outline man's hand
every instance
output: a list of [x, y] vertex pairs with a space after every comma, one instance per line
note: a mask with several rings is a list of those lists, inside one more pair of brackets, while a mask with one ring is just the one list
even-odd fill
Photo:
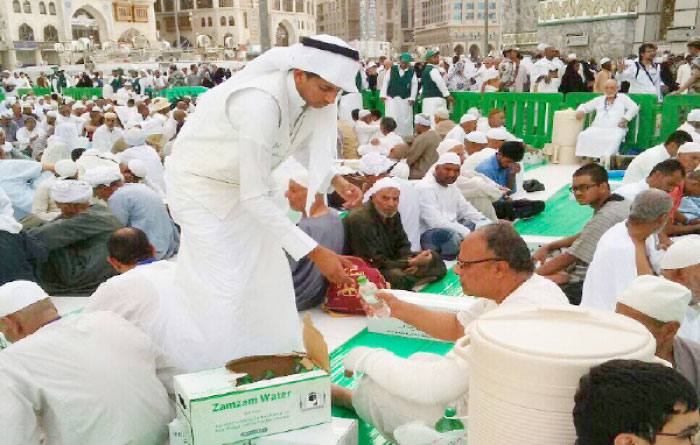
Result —
[[380, 144], [380, 141], [378, 139], [374, 138], [370, 141], [370, 143], [371, 145], [376, 146]]
[[324, 277], [326, 277], [330, 282], [339, 284], [354, 285], [354, 281], [346, 274], [343, 266], [352, 266], [351, 261], [318, 244], [307, 256], [312, 260]]
[[361, 204], [363, 196], [362, 191], [355, 185], [346, 180], [345, 178], [339, 175], [337, 175], [333, 178], [332, 183], [336, 191], [344, 200], [343, 206], [349, 209], [357, 206]]
[[430, 250], [424, 250], [416, 255], [408, 259], [409, 266], [417, 266], [427, 264], [432, 260], [432, 254]]
[[584, 111], [580, 110], [576, 112], [576, 119], [580, 121], [584, 119], [586, 113]]
[[628, 123], [627, 119], [623, 118], [619, 120], [618, 127], [623, 128], [627, 128]]
[[536, 262], [544, 263], [546, 259], [549, 254], [549, 249], [547, 245], [542, 246], [536, 250], [532, 257], [533, 262], [538, 263]]
[[519, 163], [514, 163], [511, 168], [511, 174], [516, 174], [520, 172], [521, 171], [521, 167]]
[[[386, 291], [381, 290], [374, 293], [378, 300], [383, 300], [387, 304], [390, 309], [392, 317], [397, 318], [396, 315], [400, 313], [402, 301], [392, 294]], [[374, 315], [372, 308], [363, 300], [365, 299], [360, 298], [362, 306], [366, 313], [370, 316]]]
[[411, 106], [413, 106], [414, 102], [414, 100], [408, 100], [408, 104]]

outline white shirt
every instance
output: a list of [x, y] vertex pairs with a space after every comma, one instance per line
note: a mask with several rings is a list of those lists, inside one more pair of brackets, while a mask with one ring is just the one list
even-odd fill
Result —
[[[32, 147], [32, 157], [35, 158], [37, 154], [43, 152], [47, 145], [47, 134], [37, 125], [31, 132], [25, 127], [20, 128], [16, 133], [16, 137], [19, 144], [19, 148], [23, 150], [30, 146]], [[37, 137], [34, 141], [30, 140], [36, 136]]]
[[107, 126], [103, 124], [94, 131], [92, 142], [92, 147], [101, 152], [110, 152], [115, 142], [123, 137], [123, 131], [119, 128], [115, 126], [111, 131]]
[[462, 166], [461, 171], [474, 171], [479, 164], [493, 155], [497, 153], [496, 149], [490, 147], [486, 147], [481, 150], [473, 154], [468, 156]]
[[158, 77], [154, 77], [153, 79], [153, 83], [156, 88], [164, 88], [166, 85], [167, 80], [162, 76]]
[[33, 334], [13, 344], [0, 353], [0, 428], [3, 444], [39, 445], [42, 429], [49, 444], [145, 444], [163, 443], [167, 436], [167, 424], [174, 416], [164, 381], [170, 387], [172, 378], [178, 372], [147, 336], [119, 316], [108, 312], [72, 315], [44, 326]]
[[661, 162], [670, 158], [670, 156], [663, 143], [645, 150], [635, 157], [626, 169], [622, 184], [624, 185], [637, 182], [646, 179], [656, 165]]
[[403, 138], [394, 132], [391, 132], [386, 135], [379, 134], [374, 136], [379, 140], [379, 145], [372, 145], [371, 143], [372, 137], [369, 143], [358, 147], [358, 154], [364, 155], [373, 151], [388, 157], [391, 150], [396, 145], [404, 142]]
[[658, 65], [652, 63], [649, 69], [639, 62], [639, 59], [635, 59], [632, 63], [628, 64], [624, 71], [618, 73], [617, 79], [620, 81], [627, 81], [631, 84], [628, 93], [633, 94], [653, 94], [657, 96], [660, 102], [662, 100], [661, 85], [663, 85], [660, 76], [660, 70]]
[[693, 305], [689, 305], [686, 311], [685, 318], [677, 332], [677, 335], [688, 340], [696, 342], [700, 342], [700, 305], [697, 304]]
[[[677, 72], [676, 83], [680, 86], [690, 79], [692, 72], [690, 63], [684, 63], [678, 67]], [[682, 94], [687, 94], [687, 90], [681, 93]]]
[[[551, 79], [549, 83], [545, 82], [545, 80], [541, 80], [533, 85], [537, 85], [537, 93], [555, 93], [559, 92], [558, 88], [560, 82], [557, 82], [558, 79]], [[535, 92], [534, 86], [532, 92]]]
[[[542, 76], [547, 76], [549, 72], [550, 63], [556, 63], [557, 58], [550, 61], [546, 58], [542, 58], [533, 64], [530, 70], [530, 75], [531, 91], [534, 91], [534, 86], [537, 82], [537, 79]], [[558, 78], [552, 79], [550, 85], [554, 85], [557, 93], [561, 80], [560, 77]], [[543, 92], [545, 91], [537, 90]]]
[[458, 124], [446, 134], [445, 139], [444, 137], [445, 140], [450, 139], [458, 141], [462, 144], [464, 144], [466, 134], [462, 127]]
[[460, 220], [467, 220], [475, 223], [477, 228], [492, 222], [479, 212], [464, 198], [456, 184], [452, 184], [446, 187], [438, 184], [433, 175], [427, 175], [415, 185], [419, 193], [420, 209], [420, 220], [421, 234], [432, 228], [446, 228], [454, 230], [463, 237], [470, 233], [469, 229], [458, 222]]
[[[391, 76], [391, 69], [386, 71], [386, 74], [383, 79], [383, 82], [381, 82], [380, 93], [380, 98], [388, 98], [387, 93], [389, 83]], [[418, 90], [418, 83], [415, 74], [414, 74], [411, 80], [411, 91], [409, 97], [405, 100], [415, 100]], [[403, 76], [406, 70], [401, 69], [399, 65], [398, 70], [399, 76]]]
[[358, 145], [365, 145], [369, 144], [370, 139], [379, 131], [379, 123], [368, 124], [363, 121], [359, 120], [354, 123], [354, 131], [358, 141]]
[[606, 96], [599, 96], [578, 106], [577, 111], [582, 111], [586, 113], [596, 112], [595, 118], [590, 127], [613, 128], [618, 128], [619, 122], [623, 118], [629, 122], [636, 116], [639, 111], [639, 106], [627, 95], [623, 93], [618, 93], [610, 106], [606, 109]]
[[648, 190], [650, 187], [645, 178], [641, 180], [637, 182], [626, 184], [614, 190], [614, 193], [619, 195], [625, 198], [626, 200], [633, 201], [637, 195], [643, 191]]
[[[599, 240], [592, 260], [589, 265], [583, 286], [581, 306], [597, 308], [614, 312], [618, 297], [638, 275], [636, 266], [634, 245], [627, 229], [626, 220], [615, 225], [603, 234]], [[656, 249], [657, 237], [653, 235], [646, 239], [646, 253], [654, 271], [658, 272], [660, 263], [664, 252]]]

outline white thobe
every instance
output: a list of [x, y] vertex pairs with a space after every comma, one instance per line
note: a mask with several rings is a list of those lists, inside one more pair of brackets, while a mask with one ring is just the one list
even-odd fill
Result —
[[107, 126], [103, 124], [94, 131], [92, 142], [92, 148], [93, 148], [101, 152], [110, 152], [115, 142], [123, 137], [123, 131], [119, 128], [115, 126], [111, 131]]
[[120, 161], [118, 157], [110, 152], [98, 152], [94, 149], [88, 149], [76, 162], [78, 169], [78, 178], [82, 180], [86, 170], [99, 167], [110, 167], [119, 170]]
[[670, 156], [664, 144], [659, 144], [659, 145], [646, 149], [635, 157], [626, 169], [622, 183], [624, 185], [641, 181], [646, 179], [656, 165], [661, 162], [670, 158]]
[[486, 147], [481, 150], [473, 154], [468, 156], [461, 168], [461, 171], [474, 171], [479, 164], [493, 155], [497, 153], [497, 150], [489, 147]]
[[464, 198], [456, 184], [445, 186], [438, 184], [433, 175], [427, 175], [415, 185], [419, 193], [420, 211], [420, 220], [421, 234], [430, 229], [439, 228], [446, 228], [454, 230], [463, 237], [469, 234], [470, 230], [457, 221], [466, 220], [475, 223], [477, 228], [492, 222], [479, 212]]
[[627, 200], [631, 202], [635, 199], [638, 194], [646, 190], [649, 190], [650, 186], [647, 182], [646, 178], [636, 182], [626, 184], [619, 187], [614, 190], [614, 193], [619, 195], [623, 197]]
[[143, 146], [132, 147], [125, 150], [117, 155], [121, 163], [127, 163], [134, 159], [139, 159], [145, 163], [147, 172], [147, 177], [159, 186], [162, 190], [166, 190], [163, 165], [160, 156], [153, 147], [146, 145], [141, 145]]
[[[385, 116], [393, 118], [397, 124], [396, 132], [403, 136], [409, 136], [413, 134], [413, 105], [408, 101], [415, 101], [418, 89], [417, 77], [414, 75], [411, 80], [411, 89], [409, 97], [405, 99], [398, 96], [394, 97], [388, 97], [387, 92], [391, 76], [391, 68], [384, 77], [380, 90], [380, 98], [385, 98]], [[401, 77], [406, 71], [398, 67], [398, 72]]]
[[[530, 84], [531, 92], [534, 91], [534, 87], [537, 82], [538, 78], [548, 75], [550, 63], [554, 63], [554, 60], [550, 61], [546, 58], [542, 58], [533, 64], [530, 70]], [[558, 78], [552, 79], [549, 85], [551, 85], [554, 90], [553, 92], [557, 92], [561, 82], [561, 76]], [[542, 83], [540, 83], [540, 87], [538, 87], [538, 91], [543, 92], [551, 92], [549, 91], [542, 91], [540, 90]]]
[[[351, 125], [353, 124], [352, 113], [353, 109], [363, 109], [363, 99], [362, 94], [361, 91], [350, 93], [345, 93], [341, 95], [338, 107], [338, 114], [341, 120]], [[362, 84], [362, 89], [364, 90], [368, 89], [368, 85], [365, 73], [360, 69], [360, 73]]]
[[[581, 306], [590, 307], [611, 311], [615, 310], [617, 298], [638, 275], [635, 258], [635, 248], [627, 229], [626, 220], [615, 225], [603, 234], [599, 240], [592, 260], [589, 265], [583, 286]], [[656, 246], [658, 242], [657, 235], [652, 235], [645, 241], [647, 257], [655, 272], [659, 272], [659, 265], [665, 251], [659, 251]]]
[[52, 444], [149, 444], [162, 443], [167, 437], [167, 423], [172, 420], [174, 413], [166, 390], [177, 371], [148, 337], [122, 318], [109, 312], [72, 315], [44, 326], [34, 333], [10, 346], [0, 353], [0, 420], [1, 442], [8, 444], [39, 445], [42, 429], [46, 442]]
[[[71, 114], [70, 116], [66, 117], [59, 114], [57, 117], [55, 125], [57, 126], [62, 124], [69, 123], [75, 126], [79, 136], [83, 133], [84, 121], [77, 116]], [[71, 147], [72, 149], [76, 147]]]
[[40, 182], [37, 187], [35, 192], [31, 209], [31, 213], [41, 219], [47, 221], [51, 221], [58, 217], [61, 213], [60, 209], [50, 197], [50, 188], [57, 178], [55, 176], [51, 176]]
[[363, 121], [359, 120], [354, 123], [354, 131], [358, 142], [358, 146], [367, 145], [370, 141], [372, 137], [376, 135], [379, 130], [379, 123], [368, 124]]
[[687, 309], [685, 317], [677, 333], [678, 336], [696, 342], [700, 342], [700, 305], [696, 304], [690, 304]]
[[391, 132], [386, 135], [378, 134], [376, 138], [379, 142], [378, 146], [371, 144], [372, 137], [369, 143], [358, 147], [358, 153], [362, 156], [373, 151], [388, 157], [392, 148], [398, 144], [406, 142], [396, 132]]
[[653, 64], [648, 68], [639, 62], [639, 59], [635, 59], [632, 63], [628, 64], [624, 70], [618, 73], [617, 78], [618, 81], [628, 81], [630, 85], [628, 93], [633, 94], [652, 94], [658, 97], [658, 100], [661, 101], [663, 97], [661, 90], [663, 83], [660, 77], [660, 69], [657, 64]]
[[0, 186], [6, 193], [12, 203], [14, 211], [14, 215], [17, 220], [24, 218], [30, 212], [32, 205], [35, 190], [34, 185], [34, 181], [38, 179], [42, 172], [42, 164], [32, 160], [0, 160]]
[[465, 141], [466, 134], [462, 127], [458, 124], [452, 129], [447, 133], [444, 139], [447, 140], [449, 139], [458, 141], [459, 143], [463, 145]]
[[579, 106], [576, 110], [587, 113], [596, 112], [595, 118], [589, 127], [580, 133], [577, 138], [576, 156], [599, 158], [616, 154], [627, 132], [627, 128], [619, 128], [620, 120], [624, 118], [629, 122], [636, 116], [640, 107], [625, 94], [619, 92], [610, 106], [606, 108], [605, 104], [606, 100], [605, 96], [599, 96]]
[[433, 66], [429, 73], [431, 79], [442, 93], [443, 97], [439, 97], [422, 98], [422, 113], [428, 115], [432, 122], [434, 113], [439, 109], [447, 109], [447, 103], [446, 98], [450, 96], [450, 93], [444, 80], [437, 66]]
[[[19, 144], [19, 149], [24, 150], [31, 146], [32, 150], [32, 158], [36, 159], [37, 155], [43, 153], [47, 145], [47, 135], [40, 127], [36, 126], [31, 132], [25, 127], [20, 128], [16, 133], [16, 137]], [[32, 140], [35, 136], [37, 139]]]

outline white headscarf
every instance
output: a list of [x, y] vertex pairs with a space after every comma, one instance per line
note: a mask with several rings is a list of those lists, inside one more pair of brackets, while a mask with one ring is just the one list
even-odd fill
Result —
[[140, 146], [145, 145], [146, 134], [142, 129], [137, 127], [133, 127], [125, 132], [123, 136], [124, 142], [128, 145], [132, 147]]
[[64, 203], [68, 204], [73, 203], [82, 203], [89, 202], [93, 194], [92, 188], [88, 183], [79, 180], [65, 179], [57, 179], [51, 186], [50, 191], [50, 195], [53, 200], [58, 203]]
[[108, 186], [115, 182], [125, 180], [117, 168], [106, 166], [100, 166], [102, 167], [97, 167], [86, 170], [83, 176], [84, 181], [93, 187], [97, 187], [102, 185]]
[[452, 139], [444, 139], [438, 146], [436, 150], [439, 156], [445, 153], [446, 153], [450, 150], [456, 146], [460, 146], [464, 145], [460, 142], [456, 140]]
[[71, 151], [75, 148], [79, 146], [79, 135], [77, 129], [74, 124], [70, 123], [63, 123], [56, 126], [54, 132], [53, 138], [58, 140], [66, 145]]
[[400, 184], [394, 179], [390, 177], [385, 177], [375, 182], [373, 186], [367, 191], [366, 196], [370, 197], [375, 194], [379, 191], [383, 189], [390, 188], [394, 188], [400, 191]]
[[359, 171], [365, 175], [378, 175], [388, 171], [395, 163], [385, 156], [375, 152], [371, 152], [362, 156], [359, 162], [358, 167]]
[[14, 210], [11, 201], [4, 191], [0, 186], [0, 231], [5, 231], [11, 233], [18, 233], [22, 230], [22, 225], [14, 219]]

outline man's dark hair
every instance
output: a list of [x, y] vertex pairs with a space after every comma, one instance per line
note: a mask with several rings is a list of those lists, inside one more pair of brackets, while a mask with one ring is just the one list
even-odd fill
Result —
[[360, 109], [353, 109], [351, 112], [351, 118], [355, 121], [359, 120], [359, 115]]
[[375, 108], [371, 110], [371, 114], [374, 118], [378, 118], [379, 120], [382, 116], [381, 115], [381, 111], [378, 109]]
[[525, 149], [523, 143], [518, 141], [506, 141], [500, 148], [498, 152], [503, 156], [507, 157], [515, 162], [520, 162], [523, 158]]
[[86, 150], [87, 149], [81, 148], [76, 148], [71, 151], [71, 158], [73, 162], [77, 161], [82, 155]]
[[681, 130], [677, 130], [670, 134], [666, 140], [665, 144], [675, 143], [679, 146], [687, 142], [693, 142], [692, 136], [688, 132]]
[[649, 175], [650, 176], [656, 172], [660, 172], [666, 175], [672, 175], [677, 171], [681, 171], [683, 177], [685, 175], [685, 169], [679, 161], [675, 159], [667, 159], [655, 165], [651, 171]]
[[654, 442], [655, 437], [663, 428], [670, 416], [680, 413], [674, 408], [678, 404], [684, 405], [685, 412], [698, 410], [698, 397], [691, 383], [674, 369], [659, 364], [649, 363], [633, 360], [611, 360], [590, 369], [589, 373], [581, 377], [574, 399], [573, 419], [578, 439], [575, 445], [613, 445], [616, 436], [623, 433], [631, 433], [650, 442]]
[[122, 227], [112, 232], [108, 240], [107, 245], [109, 255], [121, 263], [131, 265], [153, 257], [150, 243], [145, 233], [139, 229], [134, 227]]
[[396, 122], [393, 118], [387, 117], [383, 117], [380, 122], [380, 126], [387, 131], [390, 132], [394, 131], [397, 127], [397, 123]]
[[694, 41], [690, 41], [687, 43], [687, 47], [692, 48], [690, 47], [700, 50], [700, 40], [692, 40]]
[[589, 163], [579, 168], [574, 172], [573, 177], [586, 175], [590, 177], [594, 184], [608, 183], [608, 175], [606, 169], [600, 165], [595, 163]]
[[517, 272], [521, 272], [534, 273], [535, 267], [531, 255], [526, 243], [510, 224], [504, 223], [496, 223], [483, 227], [483, 233], [488, 249], [492, 251], [495, 257], [506, 261], [511, 269]]
[[643, 53], [648, 49], [657, 49], [657, 47], [655, 44], [651, 43], [643, 43], [639, 48], [639, 54], [640, 58], [642, 54]]

